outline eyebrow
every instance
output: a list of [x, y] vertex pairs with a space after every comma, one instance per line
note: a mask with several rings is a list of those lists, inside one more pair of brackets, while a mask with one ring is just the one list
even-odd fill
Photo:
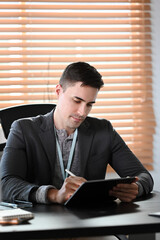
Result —
[[[87, 102], [85, 100], [79, 97], [75, 96], [73, 97], [84, 102]], [[87, 103], [93, 104], [96, 102], [94, 101], [92, 101], [90, 102]]]

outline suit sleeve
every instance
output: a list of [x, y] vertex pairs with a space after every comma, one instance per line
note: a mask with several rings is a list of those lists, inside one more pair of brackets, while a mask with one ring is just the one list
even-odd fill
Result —
[[7, 201], [12, 202], [16, 199], [19, 199], [28, 201], [29, 199], [30, 192], [38, 188], [38, 185], [30, 183], [26, 181], [27, 177], [27, 159], [26, 155], [25, 142], [23, 136], [23, 134], [19, 121], [16, 121], [12, 124], [11, 129], [4, 152], [2, 156], [0, 170], [1, 168], [1, 177], [2, 191], [2, 195], [3, 201]]
[[111, 142], [112, 153], [112, 157], [110, 163], [110, 164], [117, 173], [122, 177], [133, 176], [137, 176], [139, 179], [138, 184], [139, 188], [139, 192], [138, 196], [139, 196], [145, 195], [152, 191], [153, 187], [153, 179], [151, 175], [142, 164], [134, 154], [129, 148], [120, 136], [114, 129], [111, 124], [109, 129], [111, 138], [110, 140]]

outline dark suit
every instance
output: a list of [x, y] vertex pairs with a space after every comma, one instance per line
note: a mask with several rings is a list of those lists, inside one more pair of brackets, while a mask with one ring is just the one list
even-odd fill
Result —
[[[11, 129], [1, 162], [2, 189], [3, 195], [3, 200], [12, 201], [15, 199], [29, 200], [29, 195], [31, 191], [42, 185], [50, 185], [55, 183], [51, 182], [53, 178], [54, 166], [56, 155], [56, 149], [53, 118], [53, 111], [43, 116], [39, 116], [32, 118], [23, 119], [13, 122]], [[132, 176], [140, 176], [140, 182], [143, 187], [144, 193], [147, 193], [152, 190], [153, 184], [151, 176], [135, 156], [129, 149], [119, 135], [113, 128], [110, 122], [106, 120], [87, 117], [78, 130], [78, 140], [80, 157], [81, 173], [80, 175], [89, 180], [92, 179], [100, 179], [105, 178], [107, 164], [109, 163], [121, 177]], [[145, 172], [149, 181], [144, 177], [140, 175]]]

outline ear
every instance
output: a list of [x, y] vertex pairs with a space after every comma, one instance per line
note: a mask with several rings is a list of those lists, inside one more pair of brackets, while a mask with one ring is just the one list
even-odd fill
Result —
[[58, 97], [63, 90], [61, 85], [59, 83], [56, 87], [55, 91], [57, 96]]

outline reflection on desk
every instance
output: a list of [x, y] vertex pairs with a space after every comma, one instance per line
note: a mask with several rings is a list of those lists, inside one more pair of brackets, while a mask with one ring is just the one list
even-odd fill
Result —
[[68, 208], [68, 211], [71, 213], [75, 214], [78, 218], [83, 219], [97, 218], [100, 217], [105, 216], [109, 216], [129, 213], [133, 212], [137, 212], [139, 207], [140, 206], [134, 203], [133, 203], [125, 204], [127, 203], [117, 202], [116, 201], [112, 203], [107, 203], [107, 206], [96, 207], [92, 207], [85, 209], [87, 208]]

